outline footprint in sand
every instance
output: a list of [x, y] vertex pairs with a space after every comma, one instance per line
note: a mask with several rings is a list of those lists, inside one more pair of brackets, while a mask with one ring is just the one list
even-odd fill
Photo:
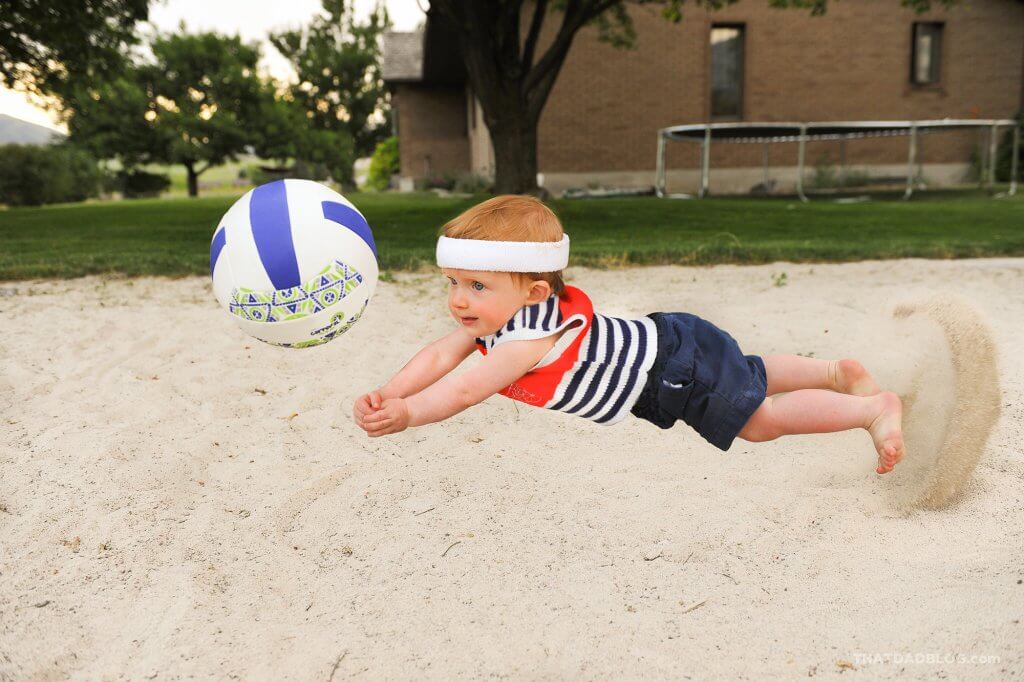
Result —
[[324, 496], [340, 486], [354, 474], [350, 469], [341, 469], [321, 478], [312, 485], [289, 496], [281, 506], [276, 515], [276, 528], [280, 536], [284, 537], [300, 529], [302, 525], [300, 518], [306, 510]]

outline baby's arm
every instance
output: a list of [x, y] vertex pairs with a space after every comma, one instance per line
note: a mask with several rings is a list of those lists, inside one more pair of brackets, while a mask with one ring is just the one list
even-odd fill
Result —
[[440, 421], [452, 416], [498, 392], [525, 374], [536, 365], [552, 345], [549, 338], [507, 342], [494, 347], [477, 366], [458, 376], [449, 376], [406, 398], [396, 398], [383, 401], [381, 409], [363, 418], [362, 426], [370, 436], [378, 436], [399, 432], [410, 426], [419, 426]]
[[356, 399], [353, 410], [356, 423], [362, 427], [365, 416], [380, 408], [385, 399], [402, 398], [418, 392], [433, 383], [456, 367], [475, 350], [475, 341], [464, 330], [458, 329], [443, 337], [436, 340], [423, 348], [381, 388], [363, 395]]
[[383, 399], [405, 397], [417, 393], [447, 374], [475, 351], [475, 341], [464, 330], [458, 329], [423, 348], [379, 390]]

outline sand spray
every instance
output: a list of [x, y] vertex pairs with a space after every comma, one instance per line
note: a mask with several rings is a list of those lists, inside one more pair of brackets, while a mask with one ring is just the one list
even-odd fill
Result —
[[1001, 398], [997, 351], [989, 326], [969, 303], [956, 297], [944, 297], [899, 304], [893, 308], [893, 319], [887, 327], [890, 348], [900, 348], [898, 363], [876, 374], [885, 390], [895, 390], [904, 401], [904, 433], [906, 452], [904, 459], [887, 478], [892, 505], [904, 511], [941, 509], [955, 502], [970, 485], [974, 471], [1000, 415]]

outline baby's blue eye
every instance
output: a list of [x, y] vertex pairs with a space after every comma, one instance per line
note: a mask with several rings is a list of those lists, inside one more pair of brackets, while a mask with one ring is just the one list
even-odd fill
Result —
[[481, 291], [485, 288], [483, 284], [477, 281], [473, 282], [472, 286], [474, 290]]

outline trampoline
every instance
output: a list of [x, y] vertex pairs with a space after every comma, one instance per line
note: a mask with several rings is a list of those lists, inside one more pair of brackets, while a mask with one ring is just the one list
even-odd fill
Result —
[[999, 128], [1012, 125], [1013, 135], [1009, 195], [1016, 194], [1020, 143], [1020, 131], [1017, 121], [1010, 119], [937, 120], [895, 121], [812, 122], [715, 123], [683, 125], [664, 128], [658, 131], [656, 178], [656, 195], [666, 197], [665, 151], [668, 141], [693, 141], [701, 143], [701, 168], [699, 198], [708, 194], [710, 166], [710, 151], [713, 140], [725, 143], [761, 143], [766, 145], [765, 168], [767, 174], [767, 144], [778, 142], [798, 142], [797, 193], [802, 202], [809, 201], [803, 186], [807, 140], [843, 140], [874, 137], [909, 136], [907, 180], [903, 198], [908, 200], [913, 194], [914, 169], [917, 153], [917, 140], [919, 135], [944, 130], [967, 129], [989, 129], [989, 154], [982, 178], [990, 188], [995, 184], [995, 167]]

